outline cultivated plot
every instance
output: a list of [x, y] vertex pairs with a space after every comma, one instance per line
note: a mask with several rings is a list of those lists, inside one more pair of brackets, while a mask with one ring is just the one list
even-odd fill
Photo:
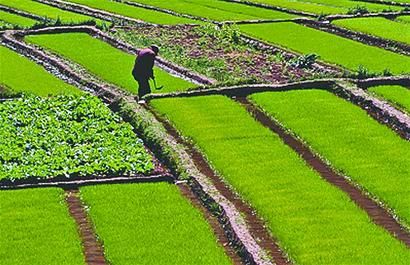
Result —
[[260, 3], [299, 11], [303, 11], [315, 14], [342, 14], [347, 13], [354, 8], [361, 7], [371, 11], [394, 10], [398, 10], [403, 8], [393, 6], [389, 6], [380, 4], [376, 4], [363, 2], [359, 2], [347, 0], [337, 1], [339, 0], [295, 0], [251, 0], [251, 2]]
[[410, 26], [402, 23], [384, 18], [378, 17], [373, 18], [363, 18], [345, 19], [332, 21], [332, 23], [338, 26], [352, 30], [391, 40], [408, 44], [410, 45]]
[[[135, 56], [122, 51], [112, 46], [85, 33], [68, 33], [64, 34], [51, 34], [27, 36], [25, 40], [49, 49], [74, 62], [79, 64], [103, 80], [116, 85], [124, 90], [136, 94], [138, 85], [131, 74], [135, 60]], [[162, 90], [156, 91], [153, 87], [152, 92], [168, 92], [185, 90], [191, 87], [195, 87], [195, 85], [182, 79], [175, 77], [160, 69], [155, 66], [154, 71], [158, 85], [164, 86]]]
[[192, 15], [218, 21], [237, 21], [244, 20], [267, 19], [285, 19], [294, 18], [295, 16], [287, 13], [255, 7], [248, 6], [239, 4], [216, 0], [186, 0], [182, 1], [176, 0], [165, 1], [159, 0], [129, 0], [132, 2], [136, 2], [152, 6], [168, 9], [179, 13]]
[[0, 84], [7, 88], [9, 93], [20, 93], [22, 92], [42, 96], [64, 94], [78, 94], [82, 93], [80, 90], [68, 84], [49, 73], [41, 66], [30, 60], [3, 46], [0, 46], [1, 67], [0, 68]]
[[410, 152], [410, 143], [397, 135], [387, 127], [370, 118], [365, 111], [338, 97], [327, 91], [319, 90], [303, 90], [287, 92], [254, 94], [250, 97], [259, 105], [282, 124], [304, 140], [309, 146], [323, 157], [337, 170], [341, 172], [363, 187], [371, 194], [375, 196], [392, 208], [403, 221], [408, 225], [410, 224], [410, 197], [406, 195], [410, 193]]
[[7, 12], [0, 10], [0, 22], [10, 24], [10, 26], [17, 26], [25, 28], [31, 27], [32, 26], [39, 22], [35, 20], [21, 16]]
[[114, 14], [118, 14], [123, 16], [140, 20], [147, 22], [158, 24], [194, 24], [199, 22], [197, 21], [186, 18], [175, 16], [168, 14], [147, 9], [128, 5], [119, 2], [108, 0], [69, 0], [69, 2], [84, 5], [93, 8], [106, 11]]
[[57, 177], [70, 178], [101, 175], [125, 175], [142, 173], [143, 174], [149, 173], [153, 168], [152, 158], [144, 148], [142, 141], [136, 137], [130, 125], [122, 121], [118, 116], [114, 114], [97, 98], [90, 96], [62, 96], [51, 98], [26, 97], [5, 102], [0, 104], [0, 138], [2, 142], [0, 149], [0, 158], [2, 162], [0, 166], [0, 180], [8, 179], [12, 180], [34, 178], [46, 179]]
[[377, 86], [375, 87], [371, 87], [367, 90], [371, 92], [372, 92], [378, 96], [388, 101], [399, 108], [407, 112], [408, 113], [410, 113], [410, 89], [402, 86]]
[[320, 60], [339, 65], [353, 71], [357, 71], [361, 65], [373, 72], [378, 72], [389, 71], [395, 74], [406, 73], [410, 73], [410, 57], [398, 54], [376, 47], [367, 45], [335, 35], [315, 29], [289, 22], [284, 23], [277, 23], [254, 25], [240, 25], [240, 29], [246, 34], [303, 54], [314, 53], [320, 55]]
[[206, 222], [200, 211], [192, 206], [179, 192], [178, 188], [174, 185], [163, 183], [149, 184], [105, 185], [85, 187], [80, 189], [82, 198], [89, 209], [89, 215], [95, 226], [97, 234], [104, 244], [106, 258], [112, 265], [119, 264], [211, 264], [217, 265], [232, 264], [224, 252], [222, 246], [218, 245], [216, 237], [212, 232], [212, 228]]
[[0, 0], [0, 4], [6, 6], [27, 12], [46, 18], [54, 20], [60, 19], [59, 20], [64, 23], [78, 23], [92, 21], [92, 20], [97, 21], [98, 24], [102, 24], [102, 21], [91, 17], [66, 11], [44, 4], [35, 1], [29, 0], [15, 0], [11, 1], [5, 0]]
[[42, 265], [46, 264], [59, 265], [85, 265], [81, 243], [74, 221], [69, 215], [68, 211], [63, 201], [64, 192], [60, 189], [49, 188], [51, 189], [31, 189], [8, 191], [0, 191], [1, 210], [0, 213], [0, 229], [1, 233], [0, 242], [0, 263], [17, 265], [24, 264]]
[[304, 161], [269, 130], [258, 123], [238, 104], [222, 96], [208, 96], [206, 97], [163, 99], [151, 101], [152, 106], [170, 120], [183, 135], [193, 140], [204, 153], [212, 165], [233, 188], [248, 202], [267, 223], [270, 231], [279, 241], [281, 246], [297, 264], [392, 264], [406, 264], [410, 254], [404, 245], [392, 237], [385, 231], [371, 222], [365, 212], [358, 208], [344, 193], [321, 178], [307, 166]]

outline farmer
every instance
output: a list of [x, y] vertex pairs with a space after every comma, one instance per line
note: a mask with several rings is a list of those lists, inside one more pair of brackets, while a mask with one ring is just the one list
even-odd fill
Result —
[[154, 62], [155, 58], [159, 52], [159, 47], [155, 45], [151, 45], [150, 47], [140, 50], [135, 61], [134, 67], [132, 71], [133, 78], [138, 82], [139, 87], [138, 90], [138, 99], [141, 100], [143, 96], [150, 93], [151, 91], [149, 83], [149, 79], [155, 79], [153, 71]]

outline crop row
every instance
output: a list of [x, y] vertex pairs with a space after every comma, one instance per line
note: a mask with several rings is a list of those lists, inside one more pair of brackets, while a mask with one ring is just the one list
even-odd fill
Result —
[[38, 21], [28, 18], [24, 17], [14, 14], [0, 10], [0, 22], [4, 22], [8, 24], [15, 25], [22, 27], [30, 27], [36, 24]]
[[[294, 261], [301, 264], [343, 264], [350, 263], [405, 264], [409, 254], [406, 247], [370, 221], [367, 215], [353, 203], [343, 192], [327, 183], [316, 173], [306, 166], [305, 162], [275, 135], [258, 123], [240, 106], [227, 98], [220, 96], [209, 96], [205, 97], [164, 99], [150, 101], [152, 106], [170, 120], [183, 136], [192, 139], [205, 154], [216, 171], [248, 202], [267, 223], [269, 229]], [[361, 249], [360, 254], [354, 249]]]
[[410, 92], [409, 88], [407, 88], [400, 86], [375, 86], [377, 87], [372, 87], [368, 89], [371, 93], [372, 92], [378, 96], [388, 101], [399, 108], [400, 109], [402, 109], [408, 113], [410, 113]]
[[124, 4], [119, 2], [107, 0], [69, 0], [69, 2], [79, 4], [93, 8], [106, 11], [114, 14], [118, 14], [123, 16], [141, 20], [157, 24], [194, 24], [199, 22], [189, 19], [176, 16], [143, 8]]
[[406, 24], [384, 18], [378, 17], [373, 18], [359, 18], [336, 20], [331, 23], [339, 26], [356, 31], [365, 33], [379, 37], [405, 43], [410, 45], [410, 27]]
[[402, 9], [396, 6], [392, 6], [362, 2], [347, 0], [282, 0], [251, 0], [251, 2], [266, 4], [271, 6], [275, 6], [299, 11], [303, 11], [316, 14], [340, 14], [347, 13], [351, 9], [359, 6], [371, 11], [381, 11], [386, 9], [397, 10]]
[[297, 91], [279, 93], [269, 93], [255, 94], [250, 97], [274, 118], [308, 143], [311, 148], [328, 160], [335, 169], [343, 173], [394, 209], [400, 218], [404, 219], [406, 223], [410, 225], [410, 199], [407, 195], [410, 191], [410, 168], [405, 165], [410, 165], [410, 157], [406, 154], [410, 153], [410, 143], [402, 139], [388, 128], [381, 125], [367, 116], [366, 112], [326, 91], [315, 90]]
[[[97, 235], [103, 244], [106, 259], [112, 264], [170, 264], [231, 264], [222, 247], [218, 244], [210, 226], [203, 217], [201, 212], [189, 203], [179, 192], [177, 187], [172, 185], [164, 184], [134, 184], [93, 186], [81, 188], [80, 194], [89, 210], [89, 216], [95, 227]], [[84, 258], [81, 249], [81, 242], [77, 233], [75, 225], [62, 201], [64, 195], [61, 189], [32, 189], [13, 191], [0, 191], [0, 198], [2, 205], [0, 228], [2, 235], [0, 242], [0, 264], [84, 264]]]
[[17, 54], [17, 53], [3, 46], [0, 46], [0, 56], [2, 60], [2, 66], [0, 69], [0, 83], [10, 90], [9, 93], [18, 93], [23, 92], [41, 96], [64, 94], [80, 94], [79, 90], [57, 78], [49, 73], [42, 67], [30, 60]]
[[61, 96], [52, 98], [25, 97], [0, 104], [0, 136], [2, 143], [0, 150], [0, 179], [19, 179], [31, 177], [46, 178], [61, 176], [71, 177], [112, 174], [126, 174], [149, 173], [153, 168], [152, 158], [146, 151], [141, 141], [135, 135], [130, 125], [123, 122], [96, 98], [91, 96]]
[[210, 19], [217, 21], [234, 21], [247, 20], [270, 19], [286, 19], [295, 17], [296, 16], [282, 12], [244, 5], [216, 0], [183, 0], [185, 1], [173, 0], [166, 1], [158, 0], [131, 0], [131, 1], [174, 11], [178, 13], [187, 14], [199, 17]]
[[[132, 77], [131, 73], [135, 59], [135, 56], [122, 51], [100, 40], [96, 39], [85, 33], [68, 33], [66, 34], [50, 34], [27, 36], [26, 38], [28, 41], [46, 48], [63, 56], [82, 66], [105, 81], [116, 85], [123, 89], [132, 93], [136, 93], [138, 87], [136, 82]], [[160, 69], [155, 66], [154, 71], [158, 84], [165, 86], [160, 92], [167, 92], [185, 90], [194, 85], [189, 82], [179, 78], [175, 77]], [[153, 93], [158, 93], [154, 88]]]
[[320, 60], [339, 65], [353, 71], [357, 71], [362, 66], [373, 72], [378, 72], [389, 71], [395, 74], [404, 73], [410, 73], [410, 57], [387, 51], [380, 48], [367, 45], [348, 39], [315, 29], [289, 22], [283, 23], [276, 23], [253, 25], [240, 25], [240, 29], [246, 34], [303, 54], [314, 53], [320, 56]]
[[46, 18], [55, 20], [59, 19], [61, 22], [68, 23], [77, 23], [86, 22], [94, 20], [99, 24], [104, 23], [100, 20], [96, 20], [95, 18], [87, 16], [66, 11], [30, 0], [16, 0], [10, 1], [4, 0], [0, 0], [0, 4], [9, 7], [13, 8], [27, 12]]

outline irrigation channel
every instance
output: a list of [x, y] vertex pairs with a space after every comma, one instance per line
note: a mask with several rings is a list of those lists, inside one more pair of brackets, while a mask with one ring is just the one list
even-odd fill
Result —
[[[125, 120], [132, 122], [129, 114], [122, 112], [121, 103], [133, 107], [131, 114], [147, 117], [148, 122], [135, 129], [136, 133], [144, 139], [144, 130], [149, 126], [155, 126], [167, 134], [161, 139], [145, 139], [149, 151], [155, 156], [155, 171], [149, 175], [127, 176], [96, 176], [67, 180], [58, 177], [44, 181], [32, 178], [24, 181], [0, 181], [0, 190], [31, 188], [58, 187], [65, 190], [65, 200], [71, 216], [75, 221], [82, 241], [84, 255], [87, 264], [98, 265], [108, 264], [104, 252], [103, 246], [95, 232], [84, 205], [79, 196], [79, 187], [91, 185], [155, 182], [167, 182], [177, 185], [182, 195], [200, 210], [234, 264], [286, 265], [292, 263], [284, 250], [280, 248], [274, 236], [267, 229], [263, 220], [257, 216], [252, 207], [243, 201], [221, 178], [212, 168], [202, 153], [190, 142], [183, 138], [175, 128], [166, 120], [160, 117], [149, 105], [149, 100], [157, 98], [176, 97], [192, 97], [208, 95], [225, 95], [233, 98], [240, 104], [260, 123], [275, 133], [327, 181], [343, 191], [361, 208], [367, 213], [374, 223], [380, 226], [410, 248], [410, 232], [397, 221], [390, 211], [379, 204], [367, 194], [329, 166], [303, 143], [248, 100], [246, 96], [255, 93], [267, 91], [281, 91], [318, 88], [327, 90], [361, 107], [382, 124], [386, 124], [404, 139], [410, 140], [410, 117], [386, 102], [378, 99], [367, 93], [366, 88], [375, 84], [380, 85], [398, 84], [409, 87], [410, 81], [409, 76], [360, 80], [337, 78], [306, 81], [276, 85], [268, 84], [241, 85], [229, 87], [205, 87], [211, 85], [215, 86], [216, 81], [161, 58], [157, 60], [156, 65], [170, 74], [189, 81], [201, 87], [191, 91], [152, 95], [147, 96], [148, 104], [138, 105], [133, 97], [115, 86], [95, 78], [83, 70], [74, 69], [72, 63], [67, 60], [24, 42], [23, 37], [28, 35], [76, 32], [84, 32], [132, 55], [137, 54], [138, 49], [107, 34], [92, 26], [67, 26], [63, 27], [49, 27], [33, 30], [12, 30], [1, 34], [2, 43], [43, 66], [52, 74], [80, 88], [97, 96], [114, 111], [120, 113]], [[362, 34], [342, 30], [328, 24], [307, 19], [302, 19], [295, 22], [333, 33], [371, 45], [385, 48], [402, 54], [409, 55], [409, 46]], [[38, 2], [112, 22], [120, 21], [122, 25], [137, 27], [153, 24], [112, 13], [62, 1], [36, 0]], [[293, 14], [315, 17], [315, 14], [248, 2], [232, 0], [226, 2], [240, 2], [247, 5], [269, 8]], [[279, 47], [242, 35], [242, 39], [249, 44], [262, 50], [278, 51]], [[125, 4], [134, 5], [177, 16], [182, 14], [165, 9], [125, 1]], [[313, 67], [330, 72], [338, 72], [341, 68], [324, 63], [318, 63]], [[2, 6], [0, 9], [41, 20], [41, 17]], [[254, 21], [239, 21], [238, 24], [271, 23], [276, 20], [266, 20]], [[182, 15], [182, 17], [210, 22], [221, 25], [219, 21], [208, 20], [189, 15]], [[376, 16], [393, 17], [404, 14], [398, 12], [389, 14], [371, 14], [362, 16]], [[165, 145], [172, 150], [172, 155], [165, 155], [157, 143]], [[350, 16], [326, 16], [327, 21], [347, 18]], [[190, 177], [182, 181], [177, 172], [185, 172]], [[281, 49], [293, 58], [297, 54]]]

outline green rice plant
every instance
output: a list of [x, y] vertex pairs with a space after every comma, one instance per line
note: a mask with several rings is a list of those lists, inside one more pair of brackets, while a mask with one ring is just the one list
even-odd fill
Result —
[[31, 177], [44, 178], [50, 178], [59, 176], [72, 177], [80, 176], [149, 173], [153, 168], [152, 159], [145, 149], [141, 140], [136, 137], [130, 125], [122, 121], [120, 117], [112, 113], [98, 98], [90, 96], [59, 96], [51, 98], [25, 97], [0, 104], [0, 138], [3, 142], [0, 146], [0, 179], [22, 179]]
[[401, 138], [386, 126], [381, 125], [367, 115], [366, 111], [334, 95], [330, 92], [321, 90], [304, 90], [276, 93], [264, 93], [251, 95], [251, 99], [259, 105], [274, 118], [301, 138], [316, 152], [323, 157], [338, 171], [343, 173], [386, 204], [395, 211], [405, 224], [410, 225], [410, 170], [410, 142]]
[[[74, 62], [79, 64], [103, 80], [116, 85], [123, 89], [132, 93], [136, 93], [138, 86], [131, 73], [134, 65], [135, 57], [112, 46], [85, 33], [67, 33], [62, 34], [51, 34], [27, 36], [26, 40], [51, 50]], [[163, 92], [180, 91], [185, 90], [196, 85], [182, 79], [175, 77], [160, 69], [155, 66], [154, 71], [158, 85], [164, 85], [163, 89], [159, 91], [152, 89], [153, 93]]]
[[402, 86], [374, 86], [376, 87], [371, 87], [367, 90], [386, 100], [390, 102], [394, 105], [401, 109], [402, 109], [408, 113], [410, 113], [410, 92], [409, 88], [406, 88]]
[[373, 18], [359, 18], [336, 20], [332, 22], [332, 23], [338, 26], [372, 35], [379, 37], [396, 41], [408, 44], [410, 44], [410, 27], [402, 23], [390, 20], [385, 18], [379, 17]]
[[267, 19], [284, 19], [293, 18], [296, 16], [282, 12], [271, 10], [239, 4], [216, 0], [186, 0], [182, 1], [178, 0], [170, 0], [166, 1], [160, 0], [131, 0], [131, 1], [167, 9], [172, 10], [179, 13], [192, 15], [219, 21], [235, 21], [244, 20]]
[[381, 228], [372, 223], [367, 215], [352, 202], [347, 195], [321, 178], [318, 174], [308, 167], [298, 155], [281, 141], [279, 137], [253, 119], [242, 106], [227, 98], [222, 96], [208, 96], [204, 97], [164, 99], [150, 101], [155, 110], [171, 121], [183, 136], [193, 141], [204, 154], [222, 178], [247, 201], [266, 222], [269, 229], [296, 264], [406, 264], [410, 257], [410, 253], [406, 247]]
[[396, 18], [396, 22], [397, 21], [404, 23], [410, 23], [410, 16], [399, 16]]
[[79, 14], [67, 11], [44, 4], [31, 0], [11, 0], [13, 1], [5, 0], [0, 0], [0, 4], [6, 6], [31, 13], [45, 18], [55, 20], [59, 19], [65, 23], [77, 23], [86, 22], [91, 20], [95, 20], [98, 25], [103, 23], [101, 20], [95, 19], [92, 17]]
[[0, 200], [1, 204], [0, 217], [0, 229], [1, 233], [0, 240], [0, 264], [7, 265], [23, 265], [27, 264], [36, 265], [42, 265], [46, 264], [55, 265], [85, 265], [81, 243], [74, 220], [69, 215], [67, 207], [63, 203], [63, 193], [62, 189], [48, 188], [42, 189], [29, 189], [9, 191], [0, 190]]
[[61, 94], [83, 94], [80, 90], [68, 84], [49, 73], [44, 68], [30, 60], [3, 46], [0, 46], [1, 67], [0, 68], [0, 84], [5, 85], [10, 92], [19, 93], [23, 92], [40, 96], [56, 95]]
[[361, 65], [373, 72], [381, 72], [388, 69], [395, 74], [406, 73], [410, 73], [410, 57], [398, 54], [376, 47], [367, 45], [345, 38], [315, 29], [289, 22], [283, 23], [276, 23], [253, 25], [239, 25], [240, 29], [246, 34], [303, 54], [312, 53], [318, 54], [323, 61], [339, 65], [348, 69], [354, 71]]
[[25, 28], [30, 27], [37, 23], [38, 21], [28, 18], [14, 14], [0, 10], [0, 21], [10, 24]]
[[199, 264], [222, 265], [231, 263], [221, 246], [217, 242], [216, 238], [200, 211], [190, 204], [179, 192], [177, 186], [165, 183], [149, 184], [103, 185], [80, 188], [81, 196], [89, 210], [89, 214], [99, 237], [103, 241], [106, 258], [113, 265], [120, 264], [124, 265], [131, 264], [190, 264], [194, 265]]
[[340, 14], [347, 13], [351, 7], [353, 8], [359, 5], [369, 10], [374, 11], [381, 11], [387, 7], [389, 7], [394, 10], [398, 10], [402, 9], [401, 7], [387, 6], [388, 5], [369, 3], [363, 2], [359, 2], [347, 0], [251, 0], [251, 2], [259, 3], [291, 9], [299, 11], [303, 11], [316, 14]]
[[193, 24], [197, 23], [197, 21], [164, 13], [142, 8], [128, 5], [118, 2], [110, 0], [68, 0], [71, 2], [91, 7], [92, 8], [103, 10], [108, 12], [121, 15], [132, 18], [141, 20], [152, 23], [161, 24]]

